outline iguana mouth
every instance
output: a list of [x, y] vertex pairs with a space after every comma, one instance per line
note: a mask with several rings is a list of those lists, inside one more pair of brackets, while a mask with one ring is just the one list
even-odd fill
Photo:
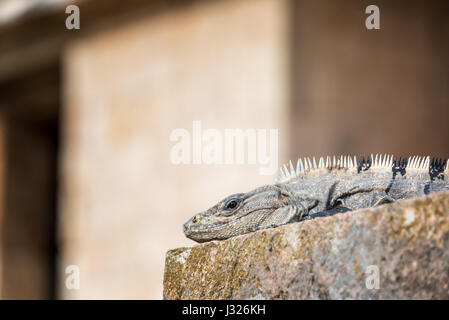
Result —
[[[203, 228], [195, 230], [196, 229], [191, 228], [191, 222], [194, 217], [190, 219], [183, 225], [183, 229], [186, 236], [187, 237], [192, 239], [191, 235], [200, 235], [208, 233], [219, 230], [225, 226], [235, 223], [236, 223], [241, 220], [241, 219], [254, 212], [262, 210], [268, 210], [273, 211], [277, 209], [278, 208], [268, 207], [261, 207], [263, 208], [258, 208], [248, 212], [243, 215], [236, 218], [236, 219], [225, 222], [218, 222], [213, 224], [215, 225], [208, 225]], [[194, 239], [192, 240], [199, 241], [195, 239]]]

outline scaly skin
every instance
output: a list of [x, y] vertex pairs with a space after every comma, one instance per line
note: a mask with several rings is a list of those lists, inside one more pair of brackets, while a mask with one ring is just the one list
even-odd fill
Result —
[[379, 159], [372, 157], [367, 160], [362, 159], [358, 164], [350, 158], [341, 158], [332, 162], [329, 157], [326, 165], [322, 159], [318, 166], [306, 160], [307, 167], [298, 162], [296, 171], [290, 163], [290, 170], [281, 171], [281, 181], [273, 185], [266, 185], [249, 192], [231, 195], [209, 209], [194, 216], [184, 224], [184, 232], [187, 237], [198, 242], [204, 242], [214, 240], [222, 240], [246, 233], [299, 221], [306, 219], [375, 206], [403, 199], [411, 198], [435, 192], [449, 190], [449, 173], [447, 160], [432, 161], [428, 158], [395, 159], [384, 156]]

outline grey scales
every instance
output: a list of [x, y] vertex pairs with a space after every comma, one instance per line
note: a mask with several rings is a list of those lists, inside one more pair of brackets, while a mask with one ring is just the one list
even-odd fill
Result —
[[298, 159], [296, 166], [290, 161], [289, 166], [284, 165], [275, 184], [262, 186], [249, 192], [230, 195], [211, 208], [194, 216], [184, 224], [183, 229], [186, 237], [198, 242], [205, 242], [213, 240], [223, 240], [246, 233], [313, 218], [332, 215], [338, 213], [376, 206], [404, 199], [412, 198], [436, 192], [449, 190], [449, 163], [447, 159], [415, 156], [398, 158], [391, 155], [356, 156], [322, 157], [317, 162], [315, 158]]

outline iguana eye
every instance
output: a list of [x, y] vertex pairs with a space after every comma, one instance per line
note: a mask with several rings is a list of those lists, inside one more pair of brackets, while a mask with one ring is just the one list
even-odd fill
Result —
[[232, 210], [238, 207], [238, 206], [240, 202], [240, 200], [238, 199], [232, 199], [228, 200], [225, 204], [224, 207], [225, 210]]

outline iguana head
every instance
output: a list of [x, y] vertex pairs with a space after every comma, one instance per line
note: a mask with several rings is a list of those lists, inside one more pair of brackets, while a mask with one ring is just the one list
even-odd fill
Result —
[[307, 212], [304, 206], [296, 200], [288, 191], [285, 186], [281, 185], [269, 185], [261, 187], [247, 193], [234, 194], [224, 199], [214, 206], [209, 209], [194, 216], [184, 224], [184, 232], [186, 237], [198, 242], [204, 242], [212, 240], [221, 240], [253, 231], [281, 225], [300, 220]]

